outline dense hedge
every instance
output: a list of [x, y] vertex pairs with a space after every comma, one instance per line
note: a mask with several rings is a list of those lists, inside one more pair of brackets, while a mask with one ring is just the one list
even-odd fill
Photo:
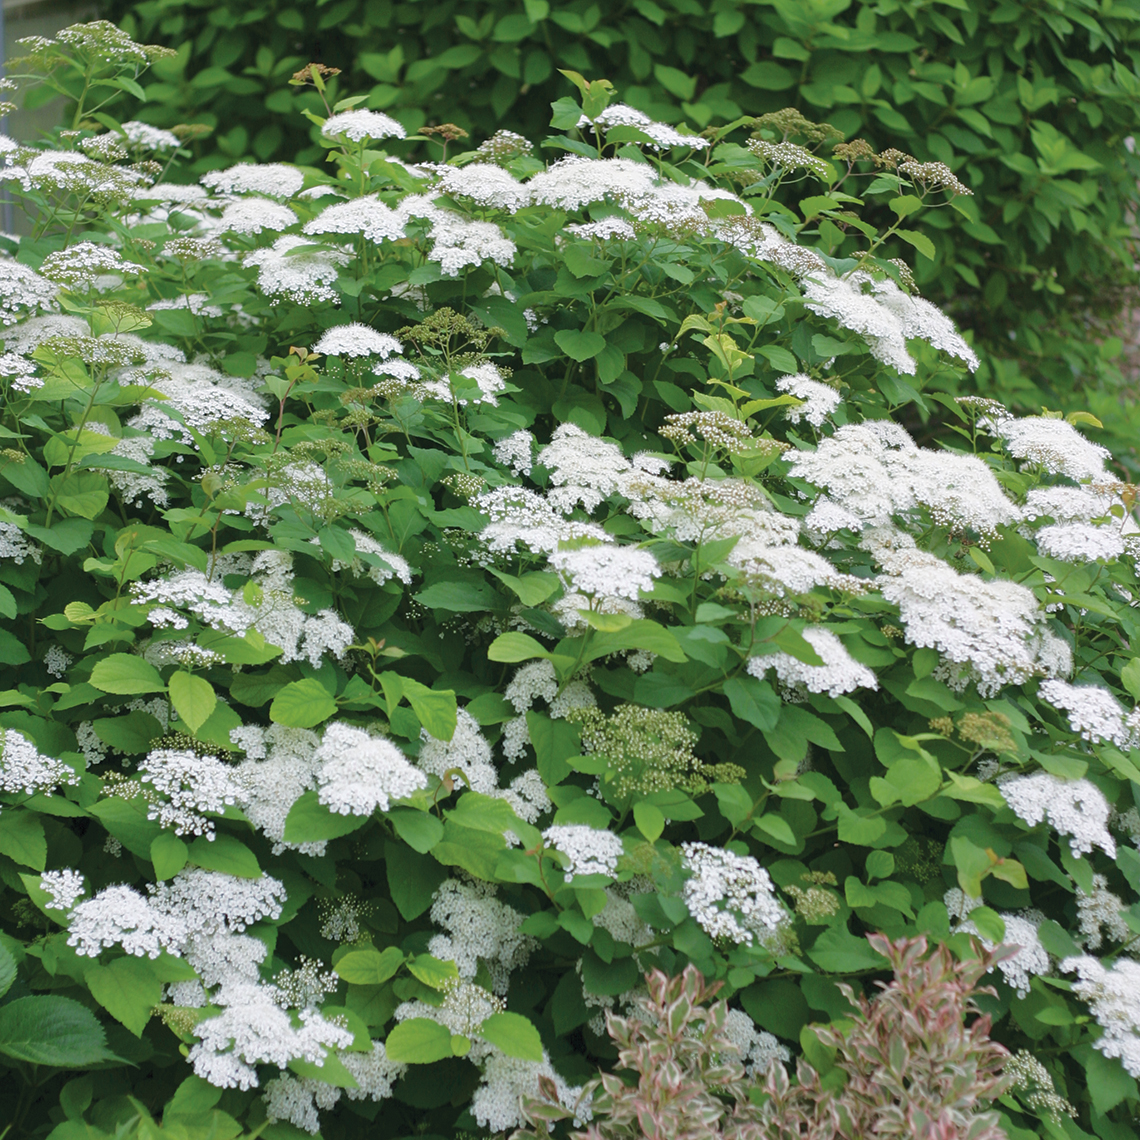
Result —
[[933, 243], [933, 258], [918, 257], [914, 272], [921, 290], [974, 332], [987, 357], [978, 382], [984, 390], [1028, 410], [1057, 405], [1081, 388], [1108, 426], [1115, 452], [1127, 453], [1136, 437], [1131, 421], [1121, 425], [1114, 402], [1119, 380], [1111, 319], [1132, 276], [1131, 215], [1140, 165], [1123, 143], [1137, 129], [1140, 86], [1137, 64], [1139, 2], [1124, 0], [1105, 7], [1085, 0], [918, 2], [914, 0], [717, 0], [640, 0], [618, 4], [537, 0], [422, 4], [356, 0], [294, 5], [285, 0], [243, 0], [220, 7], [209, 0], [112, 0], [105, 9], [143, 37], [179, 48], [178, 60], [161, 66], [143, 117], [166, 126], [191, 118], [216, 125], [216, 134], [200, 146], [201, 168], [249, 157], [261, 161], [297, 155], [297, 137], [282, 126], [288, 75], [311, 59], [342, 68], [341, 89], [369, 93], [368, 106], [393, 113], [409, 127], [451, 121], [471, 131], [471, 146], [501, 126], [534, 137], [546, 127], [549, 104], [569, 91], [557, 68], [615, 81], [624, 100], [661, 120], [702, 128], [792, 105], [814, 119], [826, 119], [845, 134], [949, 163], [976, 193], [963, 211], [930, 211], [915, 224]]

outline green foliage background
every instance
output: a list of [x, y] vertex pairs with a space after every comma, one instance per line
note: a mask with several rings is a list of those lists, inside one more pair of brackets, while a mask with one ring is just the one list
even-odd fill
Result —
[[622, 99], [663, 121], [685, 121], [697, 129], [791, 105], [856, 137], [948, 163], [975, 192], [971, 216], [933, 210], [918, 221], [935, 245], [934, 259], [919, 258], [914, 271], [921, 291], [972, 331], [987, 354], [978, 387], [1027, 411], [1072, 402], [1074, 390], [1105, 421], [1113, 450], [1134, 466], [1135, 414], [1119, 417], [1120, 375], [1112, 319], [1134, 278], [1131, 217], [1140, 165], [1123, 141], [1139, 128], [1138, 0], [1025, 3], [1004, 0], [642, 0], [620, 3], [555, 0], [404, 2], [353, 0], [298, 4], [282, 0], [217, 4], [210, 0], [112, 0], [104, 10], [139, 38], [179, 48], [178, 60], [156, 67], [143, 117], [166, 126], [191, 118], [218, 127], [199, 151], [199, 167], [296, 156], [297, 140], [279, 118], [291, 102], [284, 81], [311, 59], [344, 69], [340, 89], [369, 93], [368, 106], [394, 113], [408, 126], [452, 121], [470, 130], [474, 143], [502, 126], [534, 138], [546, 127], [549, 102], [568, 93], [559, 67], [615, 81]]

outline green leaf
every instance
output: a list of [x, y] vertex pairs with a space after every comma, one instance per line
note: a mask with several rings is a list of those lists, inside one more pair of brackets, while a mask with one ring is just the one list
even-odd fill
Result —
[[1140, 700], [1140, 658], [1133, 658], [1121, 669], [1120, 674], [1121, 683], [1134, 699]]
[[798, 842], [797, 838], [789, 823], [781, 816], [772, 813], [768, 813], [755, 820], [753, 834], [763, 841], [767, 838], [788, 846], [796, 846]]
[[52, 478], [56, 505], [69, 514], [92, 520], [102, 513], [109, 501], [109, 484], [107, 478], [90, 471], [80, 470]]
[[137, 1037], [141, 1036], [155, 1006], [162, 1001], [163, 984], [156, 976], [147, 960], [134, 957], [117, 958], [106, 965], [93, 965], [84, 972], [84, 980], [93, 997], [116, 1019]]
[[108, 693], [127, 695], [166, 691], [166, 686], [156, 668], [141, 657], [126, 653], [114, 653], [96, 663], [89, 681], [95, 688]]
[[399, 837], [420, 854], [426, 854], [444, 837], [444, 826], [437, 817], [425, 811], [420, 811], [410, 808], [394, 808], [386, 814]]
[[653, 71], [655, 77], [658, 81], [669, 93], [686, 102], [691, 101], [696, 91], [697, 78], [675, 68], [660, 64], [655, 64]]
[[401, 843], [389, 842], [385, 844], [385, 868], [388, 885], [392, 900], [400, 914], [408, 923], [417, 918], [431, 907], [435, 891], [449, 875], [447, 868], [428, 855], [421, 855]]
[[723, 692], [729, 701], [733, 714], [766, 732], [775, 729], [780, 713], [780, 701], [770, 684], [753, 676], [731, 678], [723, 684]]
[[437, 582], [427, 587], [415, 595], [415, 600], [429, 610], [439, 609], [454, 612], [479, 612], [495, 609], [499, 603], [501, 598], [490, 585], [483, 581], [461, 581], [450, 580]]
[[410, 1018], [394, 1026], [385, 1040], [385, 1051], [389, 1060], [406, 1064], [428, 1064], [452, 1056], [451, 1033], [447, 1028], [433, 1020], [425, 1018]]
[[551, 655], [536, 639], [524, 633], [511, 631], [497, 636], [488, 649], [487, 654], [489, 660], [504, 663], [517, 663], [536, 657], [546, 658]]
[[189, 857], [189, 850], [186, 844], [172, 832], [164, 831], [151, 842], [150, 854], [157, 879], [161, 881], [172, 879], [186, 864]]
[[409, 678], [402, 678], [404, 695], [423, 727], [438, 740], [446, 742], [452, 740], [457, 724], [457, 705], [455, 692], [451, 690], [436, 690]]
[[381, 985], [396, 974], [405, 959], [405, 953], [397, 947], [391, 946], [381, 952], [371, 948], [363, 950], [351, 951], [339, 959], [334, 966], [335, 972], [343, 979], [351, 984], [372, 985]]
[[446, 990], [459, 979], [458, 971], [455, 962], [438, 959], [429, 954], [420, 954], [408, 961], [409, 972], [422, 983], [436, 990]]
[[933, 261], [936, 256], [935, 246], [929, 237], [917, 231], [901, 229], [896, 231], [897, 236], [912, 246], [922, 255]]
[[43, 825], [39, 817], [33, 812], [8, 807], [0, 811], [0, 854], [6, 855], [17, 863], [42, 872], [46, 866], [47, 846]]
[[844, 927], [831, 927], [823, 931], [809, 951], [808, 956], [821, 968], [829, 972], [842, 973], [855, 972], [867, 969], [883, 969], [886, 960], [874, 950], [866, 939], [853, 935]]
[[478, 1036], [498, 1048], [508, 1056], [526, 1061], [539, 1062], [543, 1061], [543, 1045], [538, 1031], [529, 1019], [519, 1014], [510, 1012], [494, 1013], [484, 1021], [477, 1030]]
[[584, 659], [592, 660], [615, 653], [630, 650], [642, 650], [656, 654], [669, 662], [684, 663], [687, 658], [675, 636], [668, 629], [653, 621], [646, 619], [636, 619], [619, 631], [596, 634], [590, 643]]
[[990, 852], [979, 847], [971, 840], [963, 836], [952, 836], [949, 842], [950, 850], [960, 888], [971, 897], [980, 897], [982, 893], [981, 880], [990, 873], [995, 861]]
[[270, 707], [270, 719], [275, 723], [289, 727], [312, 728], [336, 714], [337, 706], [334, 699], [320, 682], [311, 677], [288, 684], [277, 693]]
[[1096, 1113], [1105, 1115], [1122, 1102], [1138, 1098], [1137, 1082], [1124, 1069], [1120, 1059], [1106, 1057], [1095, 1048], [1086, 1053], [1085, 1067], [1088, 1086]]
[[290, 843], [305, 843], [325, 841], [341, 837], [359, 829], [369, 821], [370, 817], [332, 812], [326, 805], [320, 804], [317, 790], [311, 790], [302, 794], [293, 804], [286, 817], [283, 838]]
[[0, 943], [0, 999], [7, 994], [16, 978], [17, 970], [17, 963], [7, 947]]
[[633, 804], [633, 814], [635, 823], [641, 833], [649, 842], [653, 843], [662, 835], [665, 825], [665, 818], [659, 808], [645, 801], [641, 801]]
[[123, 716], [108, 718], [98, 718], [93, 721], [93, 729], [100, 740], [118, 751], [133, 755], [148, 751], [152, 741], [163, 734], [163, 728], [156, 718], [139, 708]]
[[580, 363], [597, 356], [606, 346], [605, 337], [595, 332], [583, 330], [562, 330], [555, 333], [554, 339], [556, 344], [571, 358]]
[[217, 833], [212, 840], [204, 836], [197, 837], [189, 846], [188, 861], [197, 866], [243, 878], [261, 878], [262, 872], [254, 853], [236, 839], [224, 833]]
[[0, 1053], [18, 1061], [61, 1068], [86, 1068], [102, 1061], [118, 1059], [107, 1049], [104, 1031], [92, 1012], [78, 1002], [60, 995], [36, 995], [16, 999], [0, 1008]]
[[559, 784], [569, 775], [572, 769], [568, 761], [581, 754], [581, 739], [579, 730], [572, 724], [565, 720], [554, 721], [542, 714], [529, 710], [525, 715], [531, 742], [536, 754], [536, 766], [545, 784], [549, 787]]
[[217, 701], [213, 686], [205, 679], [183, 671], [176, 671], [170, 678], [168, 684], [170, 699], [181, 720], [195, 733], [205, 722], [213, 712]]

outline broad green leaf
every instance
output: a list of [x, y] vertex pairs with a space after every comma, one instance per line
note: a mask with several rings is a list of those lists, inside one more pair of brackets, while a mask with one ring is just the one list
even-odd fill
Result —
[[438, 959], [429, 954], [420, 954], [410, 959], [407, 964], [409, 972], [420, 981], [436, 990], [445, 990], [459, 978], [458, 971], [455, 962]]
[[399, 837], [417, 852], [424, 854], [431, 850], [444, 836], [444, 826], [440, 819], [428, 812], [403, 807], [390, 810], [387, 815]]
[[451, 1032], [437, 1021], [425, 1018], [410, 1018], [395, 1025], [389, 1033], [385, 1041], [385, 1051], [388, 1058], [395, 1062], [407, 1064], [428, 1064], [452, 1056]]
[[141, 1036], [155, 1006], [162, 1001], [162, 983], [155, 975], [147, 959], [128, 956], [116, 959], [105, 965], [93, 965], [84, 972], [84, 980], [92, 995], [110, 1014], [137, 1037]]
[[921, 254], [933, 262], [936, 256], [935, 246], [929, 237], [917, 231], [900, 229], [895, 232], [899, 238], [911, 245]]
[[0, 942], [0, 999], [6, 995], [15, 980], [17, 972], [17, 965], [15, 959], [6, 947]]
[[499, 1049], [508, 1056], [525, 1061], [541, 1062], [543, 1058], [543, 1045], [538, 1031], [530, 1020], [520, 1014], [508, 1012], [491, 1014], [477, 1029], [478, 1036]]
[[539, 713], [528, 710], [526, 717], [529, 735], [536, 754], [536, 766], [545, 783], [549, 787], [559, 784], [569, 775], [572, 770], [568, 760], [581, 754], [581, 738], [578, 728], [564, 719], [555, 721]]
[[337, 838], [357, 830], [369, 822], [370, 817], [332, 812], [326, 805], [320, 803], [317, 790], [311, 790], [302, 794], [293, 804], [286, 817], [283, 836], [286, 841], [292, 843], [320, 842]]
[[336, 701], [319, 681], [311, 677], [285, 685], [273, 699], [270, 709], [270, 719], [275, 723], [289, 727], [312, 728], [335, 715], [337, 711]]
[[17, 1061], [60, 1068], [86, 1068], [102, 1061], [117, 1059], [107, 1048], [104, 1030], [90, 1010], [74, 1000], [58, 994], [25, 996], [0, 1007], [0, 1053]]
[[534, 638], [524, 633], [512, 631], [499, 635], [492, 643], [487, 652], [488, 659], [495, 662], [516, 663], [538, 657], [545, 658], [550, 656], [549, 652]]
[[418, 853], [401, 843], [387, 842], [384, 848], [386, 877], [391, 897], [402, 918], [409, 922], [417, 918], [431, 907], [435, 892], [441, 883], [448, 878], [448, 869], [431, 856]]
[[639, 801], [633, 805], [633, 813], [635, 824], [643, 836], [650, 842], [654, 842], [662, 835], [665, 825], [665, 818], [660, 809], [650, 803], [643, 801]]
[[188, 861], [197, 866], [243, 878], [261, 878], [262, 872], [254, 853], [235, 838], [224, 833], [218, 833], [211, 839], [201, 835], [189, 845]]
[[595, 332], [583, 330], [561, 330], [555, 334], [554, 339], [556, 344], [572, 359], [580, 363], [597, 356], [606, 346], [605, 337]]
[[177, 671], [169, 678], [168, 687], [171, 701], [183, 722], [195, 733], [202, 726], [213, 712], [217, 701], [213, 686], [205, 679], [183, 671]]
[[151, 842], [150, 855], [159, 882], [173, 878], [187, 863], [189, 856], [189, 849], [185, 843], [172, 832], [164, 831]]
[[335, 972], [346, 981], [353, 984], [368, 985], [380, 985], [392, 978], [406, 959], [404, 952], [396, 947], [389, 947], [381, 952], [371, 948], [362, 950], [351, 951], [338, 960], [334, 966]]
[[446, 742], [452, 740], [457, 724], [457, 705], [455, 692], [451, 690], [435, 690], [409, 678], [403, 678], [404, 695], [423, 727], [436, 739]]
[[47, 855], [47, 844], [43, 825], [38, 815], [29, 811], [8, 807], [0, 811], [0, 852], [19, 864], [40, 871], [45, 869]]
[[666, 628], [649, 619], [636, 619], [620, 631], [596, 634], [590, 642], [585, 656], [585, 660], [593, 660], [616, 653], [631, 650], [642, 650], [656, 654], [669, 662], [684, 663], [687, 658], [675, 636]]
[[91, 673], [90, 682], [95, 688], [107, 693], [130, 695], [166, 691], [166, 686], [157, 670], [141, 657], [126, 653], [114, 653], [96, 663]]
[[90, 471], [81, 470], [53, 477], [52, 482], [56, 505], [62, 510], [85, 519], [93, 520], [103, 512], [109, 500], [109, 484], [107, 478]]
[[845, 973], [884, 968], [885, 960], [871, 946], [866, 939], [853, 935], [844, 927], [830, 927], [822, 932], [808, 952], [808, 956], [821, 968], [828, 972]]
[[775, 729], [780, 713], [780, 701], [772, 687], [766, 682], [750, 676], [731, 678], [724, 683], [723, 690], [735, 715], [765, 732]]

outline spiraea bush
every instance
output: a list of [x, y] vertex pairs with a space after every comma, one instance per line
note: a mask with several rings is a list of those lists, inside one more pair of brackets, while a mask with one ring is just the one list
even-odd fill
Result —
[[[911, 219], [930, 245], [912, 263], [920, 289], [972, 333], [983, 360], [978, 389], [1022, 410], [1090, 404], [1107, 426], [1102, 440], [1135, 465], [1136, 414], [1121, 422], [1118, 310], [1136, 283], [1135, 217], [1140, 163], [1125, 142], [1139, 132], [1138, 0], [1022, 2], [1018, 0], [635, 0], [617, 5], [584, 0], [434, 0], [348, 0], [303, 5], [286, 0], [243, 0], [220, 7], [209, 0], [107, 0], [104, 10], [144, 37], [178, 49], [145, 84], [151, 98], [140, 116], [162, 127], [202, 121], [215, 129], [195, 150], [200, 169], [249, 157], [262, 161], [297, 157], [295, 137], [285, 129], [283, 81], [313, 58], [342, 69], [340, 92], [367, 95], [367, 107], [393, 115], [410, 129], [450, 121], [472, 133], [470, 145], [503, 127], [537, 139], [551, 103], [567, 94], [558, 68], [615, 81], [625, 100], [655, 119], [700, 130], [789, 106], [834, 126], [845, 142], [862, 139], [946, 164], [975, 192], [958, 210], [928, 210]], [[799, 212], [802, 194], [784, 191], [777, 200]], [[877, 225], [886, 212], [868, 202]]]
[[[946, 168], [887, 151], [855, 154], [839, 191], [830, 158], [782, 139], [787, 119], [743, 121], [708, 139], [636, 116], [579, 76], [578, 116], [542, 148], [503, 132], [447, 163], [445, 145], [349, 98], [315, 115], [328, 162], [230, 166], [189, 185], [168, 181], [181, 139], [93, 108], [109, 92], [132, 90], [151, 53], [103, 23], [28, 45], [21, 74], [87, 80], [74, 125], [46, 145], [6, 144], [3, 177], [35, 225], [0, 261], [5, 492], [0, 523], [0, 924], [0, 1042], [15, 1137], [179, 1136], [484, 1136], [515, 1129], [542, 1080], [585, 1127], [594, 1110], [578, 1091], [617, 1060], [603, 1018], [636, 1008], [646, 972], [696, 968], [731, 1003], [734, 1046], [758, 1087], [776, 1058], [830, 1070], [828, 1034], [891, 969], [883, 941], [924, 936], [964, 961], [1002, 944], [978, 1002], [1020, 1074], [995, 1110], [1005, 1135], [1130, 1135], [1140, 1069], [1136, 896], [1140, 883], [1134, 490], [1072, 412], [1017, 417], [995, 400], [951, 396], [976, 359], [970, 344], [882, 250], [925, 207], [953, 206], [967, 191]], [[862, 249], [838, 259], [823, 214], [804, 222], [771, 203], [789, 182], [838, 194]], [[921, 448], [904, 427], [937, 407], [952, 426]], [[886, 204], [888, 230], [866, 221], [868, 204]], [[296, 79], [326, 93], [320, 67]]]

